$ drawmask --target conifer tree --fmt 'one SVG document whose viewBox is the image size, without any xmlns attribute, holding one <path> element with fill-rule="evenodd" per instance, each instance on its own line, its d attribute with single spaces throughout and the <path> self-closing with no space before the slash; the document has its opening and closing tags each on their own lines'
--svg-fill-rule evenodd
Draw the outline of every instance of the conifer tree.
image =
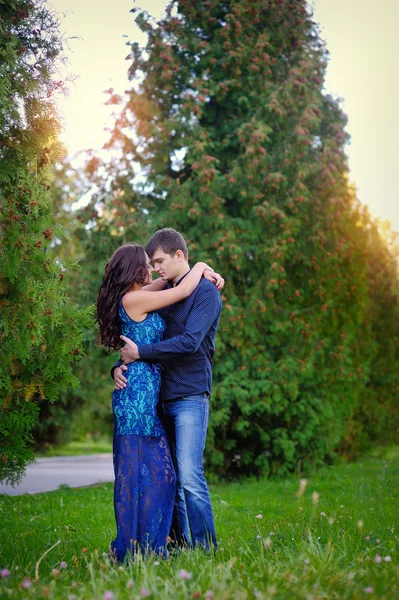
<svg viewBox="0 0 399 600">
<path fill-rule="evenodd" d="M 163 19 L 156 22 L 143 10 L 135 20 L 149 38 L 145 48 L 132 43 L 130 57 L 131 90 L 124 101 L 112 92 L 110 101 L 122 106 L 109 146 L 119 150 L 123 159 L 118 173 L 131 172 L 139 164 L 144 175 L 146 225 L 153 229 L 170 225 L 185 234 L 194 259 L 209 260 L 225 277 L 224 306 L 217 346 L 211 428 L 208 444 L 208 465 L 221 475 L 284 471 L 330 459 L 346 440 L 360 434 L 352 424 L 358 417 L 371 380 L 378 342 L 371 314 L 376 314 L 369 268 L 372 253 L 359 220 L 361 212 L 347 179 L 345 117 L 338 103 L 323 90 L 327 53 L 304 0 L 209 0 L 197 3 L 187 0 L 171 2 Z M 107 203 L 109 214 L 116 209 L 110 196 Z M 386 320 L 392 322 L 394 310 Z"/>
<path fill-rule="evenodd" d="M 62 41 L 59 34 L 57 19 L 43 2 L 26 0 L 1 0 L 0 5 L 0 251 L 0 363 L 1 414 L 0 425 L 1 446 L 0 479 L 15 483 L 20 477 L 26 464 L 32 461 L 31 432 L 37 420 L 39 400 L 55 401 L 66 386 L 78 383 L 71 371 L 71 364 L 81 356 L 82 330 L 89 320 L 89 310 L 72 305 L 68 298 L 67 265 L 56 260 L 52 247 L 55 238 L 61 234 L 53 220 L 48 168 L 62 153 L 57 137 L 59 124 L 53 102 L 54 95 L 63 88 L 63 82 L 54 79 L 57 61 L 62 57 Z"/>
</svg>

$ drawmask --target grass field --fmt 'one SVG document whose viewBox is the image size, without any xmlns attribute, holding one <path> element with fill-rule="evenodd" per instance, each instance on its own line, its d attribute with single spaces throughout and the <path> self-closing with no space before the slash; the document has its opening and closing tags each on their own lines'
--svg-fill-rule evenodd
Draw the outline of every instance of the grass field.
<svg viewBox="0 0 399 600">
<path fill-rule="evenodd" d="M 104 453 L 108 453 L 112 452 L 112 440 L 102 439 L 100 440 L 73 441 L 61 446 L 48 448 L 46 451 L 36 452 L 35 457 L 42 457 L 67 456 L 86 455 Z"/>
<path fill-rule="evenodd" d="M 310 476 L 306 484 L 297 478 L 273 481 L 264 480 L 211 486 L 219 543 L 217 555 L 211 558 L 200 551 L 186 552 L 167 561 L 151 557 L 120 567 L 111 565 L 107 557 L 108 545 L 115 533 L 111 484 L 82 489 L 62 489 L 48 494 L 14 497 L 0 496 L 0 570 L 0 597 L 114 600 L 129 598 L 189 599 L 196 598 L 221 600 L 234 599 L 357 599 L 368 598 L 399 599 L 399 448 L 389 448 L 351 464 L 327 467 Z"/>
</svg>

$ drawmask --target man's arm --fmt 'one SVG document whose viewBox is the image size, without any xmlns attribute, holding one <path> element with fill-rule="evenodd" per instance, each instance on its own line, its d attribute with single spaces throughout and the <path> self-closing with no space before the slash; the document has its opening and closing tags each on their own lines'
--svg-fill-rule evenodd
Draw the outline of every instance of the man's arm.
<svg viewBox="0 0 399 600">
<path fill-rule="evenodd" d="M 140 360 L 151 360 L 160 361 L 178 356 L 182 354 L 192 354 L 196 352 L 208 331 L 218 316 L 220 311 L 220 298 L 219 293 L 215 286 L 210 286 L 203 289 L 199 289 L 195 299 L 182 334 L 155 344 L 139 344 L 138 349 Z"/>
</svg>

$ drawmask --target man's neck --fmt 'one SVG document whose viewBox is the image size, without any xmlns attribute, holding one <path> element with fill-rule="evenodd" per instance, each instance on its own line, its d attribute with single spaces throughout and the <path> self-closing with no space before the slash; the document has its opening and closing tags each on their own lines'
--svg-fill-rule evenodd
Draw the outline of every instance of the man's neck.
<svg viewBox="0 0 399 600">
<path fill-rule="evenodd" d="M 176 276 L 171 282 L 174 287 L 190 270 L 190 267 L 188 263 L 182 263 L 180 270 L 179 268 L 179 272 Z"/>
</svg>

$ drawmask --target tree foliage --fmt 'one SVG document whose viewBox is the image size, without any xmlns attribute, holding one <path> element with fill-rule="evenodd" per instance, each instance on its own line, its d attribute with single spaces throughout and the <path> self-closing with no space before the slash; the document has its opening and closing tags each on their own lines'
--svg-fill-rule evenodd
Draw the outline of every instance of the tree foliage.
<svg viewBox="0 0 399 600">
<path fill-rule="evenodd" d="M 67 293 L 66 265 L 56 260 L 52 246 L 61 233 L 53 220 L 48 168 L 63 153 L 57 138 L 59 124 L 52 99 L 63 84 L 54 80 L 56 62 L 62 55 L 62 43 L 58 31 L 58 23 L 44 3 L 24 0 L 0 1 L 0 214 L 0 358 L 1 420 L 1 445 L 0 478 L 14 483 L 20 477 L 26 463 L 32 461 L 31 431 L 36 423 L 40 398 L 54 402 L 63 388 L 78 381 L 71 373 L 71 366 L 82 354 L 82 328 L 88 321 L 88 309 L 83 310 L 70 303 Z"/>
<path fill-rule="evenodd" d="M 348 181 L 345 118 L 338 102 L 323 89 L 327 53 L 304 0 L 210 0 L 199 3 L 181 0 L 170 4 L 162 21 L 155 22 L 144 10 L 135 20 L 148 37 L 147 46 L 131 45 L 129 74 L 133 84 L 125 100 L 110 91 L 110 101 L 122 107 L 108 146 L 118 153 L 110 168 L 93 157 L 89 168 L 106 182 L 93 202 L 88 244 L 100 236 L 117 241 L 134 236 L 140 241 L 159 226 L 173 226 L 187 237 L 192 257 L 211 262 L 227 279 L 214 371 L 215 381 L 207 461 L 218 475 L 283 471 L 331 459 L 339 449 L 349 454 L 380 434 L 390 417 L 397 393 L 397 308 L 398 304 L 397 249 L 382 236 L 381 227 L 361 208 Z"/>
</svg>

